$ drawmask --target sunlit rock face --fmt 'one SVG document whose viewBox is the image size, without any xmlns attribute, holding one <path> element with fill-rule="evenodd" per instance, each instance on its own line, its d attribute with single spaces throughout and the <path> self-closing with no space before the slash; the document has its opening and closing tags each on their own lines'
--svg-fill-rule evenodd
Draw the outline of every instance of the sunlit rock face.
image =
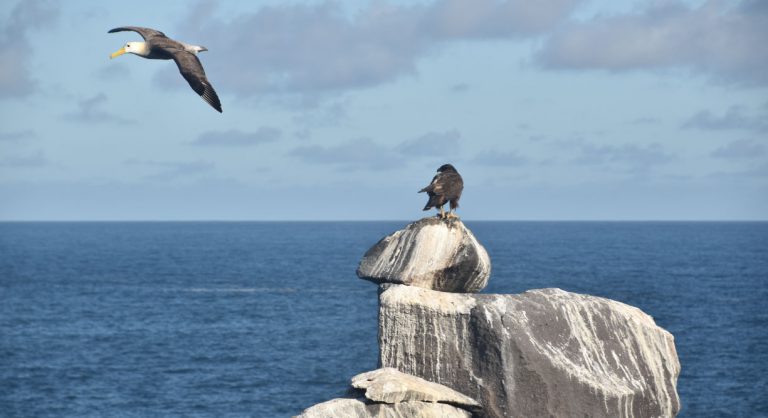
<svg viewBox="0 0 768 418">
<path fill-rule="evenodd" d="M 451 388 L 478 401 L 483 407 L 483 415 L 491 417 L 526 417 L 543 416 L 566 417 L 674 417 L 681 407 L 676 388 L 680 367 L 672 335 L 656 325 L 652 318 L 638 309 L 616 301 L 554 289 L 534 290 L 515 295 L 456 294 L 398 285 L 383 285 L 380 294 L 379 330 L 380 364 Z"/>
<path fill-rule="evenodd" d="M 357 269 L 358 277 L 377 283 L 390 283 L 403 284 L 448 292 L 478 292 L 486 286 L 491 272 L 491 264 L 487 252 L 470 231 L 459 219 L 441 219 L 432 216 L 410 224 L 403 229 L 386 236 L 366 252 Z"/>
</svg>

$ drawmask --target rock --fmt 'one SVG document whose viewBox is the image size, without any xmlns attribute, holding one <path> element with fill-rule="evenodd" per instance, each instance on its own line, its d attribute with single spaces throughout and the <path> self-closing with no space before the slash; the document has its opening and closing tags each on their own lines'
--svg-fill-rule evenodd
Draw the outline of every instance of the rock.
<svg viewBox="0 0 768 418">
<path fill-rule="evenodd" d="M 440 219 L 436 217 L 422 219 L 384 238 L 366 252 L 357 269 L 358 277 L 377 283 L 391 283 L 402 284 L 449 292 L 478 292 L 485 287 L 490 276 L 491 264 L 487 252 L 478 242 L 473 235 L 459 219 Z"/>
<path fill-rule="evenodd" d="M 352 378 L 352 388 L 351 395 L 361 395 L 356 398 L 339 398 L 315 405 L 305 410 L 298 418 L 358 418 L 375 417 L 408 418 L 412 417 L 431 418 L 470 418 L 473 414 L 469 411 L 480 411 L 478 402 L 447 387 L 413 376 L 403 373 L 391 368 L 383 368 L 357 375 Z"/>
<path fill-rule="evenodd" d="M 370 404 L 359 399 L 339 398 L 315 405 L 305 410 L 295 418 L 471 418 L 471 413 L 462 409 L 447 404 L 416 401 L 391 404 L 374 403 Z"/>
<path fill-rule="evenodd" d="M 611 300 L 552 289 L 533 290 L 517 295 L 464 295 L 439 292 L 408 286 L 384 285 L 380 294 L 379 330 L 380 364 L 447 386 L 479 401 L 483 406 L 483 415 L 491 417 L 582 417 L 675 417 L 681 406 L 675 387 L 680 368 L 672 335 L 655 324 L 652 318 L 636 308 Z"/>
<path fill-rule="evenodd" d="M 393 368 L 383 368 L 360 374 L 352 378 L 352 387 L 364 391 L 364 396 L 371 401 L 391 404 L 410 401 L 436 402 L 449 404 L 469 409 L 478 409 L 479 405 L 476 401 L 450 388 L 399 371 Z"/>
</svg>

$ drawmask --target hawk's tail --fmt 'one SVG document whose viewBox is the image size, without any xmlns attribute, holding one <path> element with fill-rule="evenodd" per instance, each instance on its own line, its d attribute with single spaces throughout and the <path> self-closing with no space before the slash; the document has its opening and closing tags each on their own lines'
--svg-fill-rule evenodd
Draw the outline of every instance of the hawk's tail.
<svg viewBox="0 0 768 418">
<path fill-rule="evenodd" d="M 443 206 L 439 204 L 441 203 L 440 198 L 440 197 L 436 195 L 431 195 L 427 203 L 423 209 L 425 211 L 430 209 L 431 208 L 436 208 L 439 206 Z"/>
</svg>

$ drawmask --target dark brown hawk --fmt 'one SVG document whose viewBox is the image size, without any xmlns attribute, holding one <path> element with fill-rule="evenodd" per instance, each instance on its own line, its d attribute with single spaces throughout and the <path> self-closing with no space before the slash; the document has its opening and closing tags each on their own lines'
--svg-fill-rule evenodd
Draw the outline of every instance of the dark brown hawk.
<svg viewBox="0 0 768 418">
<path fill-rule="evenodd" d="M 445 164 L 438 168 L 437 173 L 432 180 L 430 184 L 419 191 L 419 193 L 424 192 L 428 193 L 429 199 L 423 210 L 428 210 L 431 208 L 439 208 L 439 218 L 452 217 L 457 217 L 454 213 L 455 209 L 459 207 L 459 202 L 463 189 L 463 179 L 454 167 L 450 164 Z M 450 204 L 450 210 L 447 215 L 443 210 L 443 206 L 449 202 Z"/>
</svg>

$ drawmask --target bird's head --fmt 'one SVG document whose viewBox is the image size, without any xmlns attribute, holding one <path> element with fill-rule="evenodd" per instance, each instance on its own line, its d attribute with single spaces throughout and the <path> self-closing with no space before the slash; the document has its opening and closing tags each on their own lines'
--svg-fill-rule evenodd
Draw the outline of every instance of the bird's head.
<svg viewBox="0 0 768 418">
<path fill-rule="evenodd" d="M 200 52 L 208 51 L 209 50 L 205 47 L 196 45 L 193 45 L 192 48 L 193 52 L 196 54 Z"/>
<path fill-rule="evenodd" d="M 121 48 L 117 51 L 110 55 L 112 59 L 117 57 L 126 53 L 131 53 L 142 56 L 146 56 L 148 52 L 145 42 L 134 41 L 126 43 L 125 46 Z"/>
<path fill-rule="evenodd" d="M 438 172 L 442 173 L 443 172 L 457 172 L 457 170 L 450 164 L 445 164 L 441 166 L 440 166 L 437 171 Z"/>
</svg>

